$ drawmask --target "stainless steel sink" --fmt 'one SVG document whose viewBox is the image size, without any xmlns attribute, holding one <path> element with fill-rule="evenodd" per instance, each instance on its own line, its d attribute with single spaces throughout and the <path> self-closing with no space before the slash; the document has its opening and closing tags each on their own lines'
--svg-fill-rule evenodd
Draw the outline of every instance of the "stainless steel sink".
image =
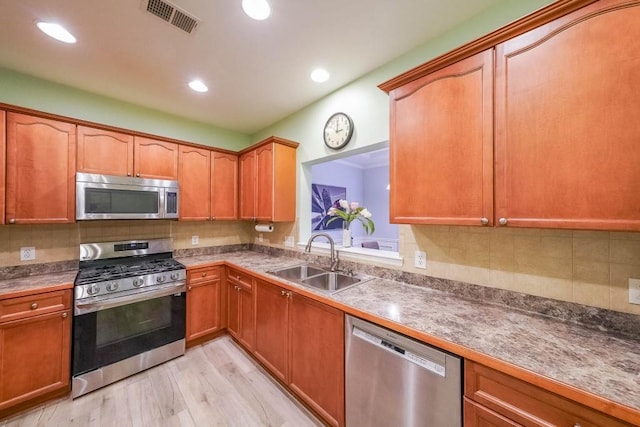
<svg viewBox="0 0 640 427">
<path fill-rule="evenodd" d="M 301 285 L 332 293 L 338 292 L 372 279 L 372 277 L 360 273 L 332 272 L 317 266 L 306 264 L 268 271 L 266 272 Z"/>
</svg>

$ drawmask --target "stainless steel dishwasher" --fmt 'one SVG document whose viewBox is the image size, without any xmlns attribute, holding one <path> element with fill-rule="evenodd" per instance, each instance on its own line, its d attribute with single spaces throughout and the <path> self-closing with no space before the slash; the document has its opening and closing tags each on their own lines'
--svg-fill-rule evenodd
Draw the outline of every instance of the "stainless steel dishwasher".
<svg viewBox="0 0 640 427">
<path fill-rule="evenodd" d="M 457 427 L 462 426 L 462 360 L 458 357 L 384 328 L 351 316 L 347 316 L 346 327 L 346 427 L 402 426 Z"/>
</svg>

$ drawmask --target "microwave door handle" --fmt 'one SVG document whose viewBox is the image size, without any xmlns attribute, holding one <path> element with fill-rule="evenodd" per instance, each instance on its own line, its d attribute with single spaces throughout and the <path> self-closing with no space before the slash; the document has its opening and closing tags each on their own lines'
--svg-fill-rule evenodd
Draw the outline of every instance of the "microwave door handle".
<svg viewBox="0 0 640 427">
<path fill-rule="evenodd" d="M 159 189 L 159 194 L 158 201 L 159 199 L 158 213 L 160 218 L 165 218 L 166 216 L 166 189 L 162 188 L 163 189 Z"/>
<path fill-rule="evenodd" d="M 86 303 L 76 303 L 74 311 L 75 315 L 83 314 L 121 306 L 134 303 L 166 296 L 186 291 L 186 281 L 182 281 L 172 284 L 170 287 L 137 293 L 121 297 Z"/>
</svg>

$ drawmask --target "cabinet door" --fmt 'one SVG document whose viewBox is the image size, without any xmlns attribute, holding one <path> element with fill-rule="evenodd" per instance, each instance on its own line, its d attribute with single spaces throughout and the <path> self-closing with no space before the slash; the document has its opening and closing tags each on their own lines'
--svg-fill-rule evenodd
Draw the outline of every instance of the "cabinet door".
<svg viewBox="0 0 640 427">
<path fill-rule="evenodd" d="M 187 318 L 186 337 L 187 343 L 194 340 L 215 332 L 221 329 L 220 314 L 220 280 L 215 280 L 194 285 L 188 285 L 187 290 Z"/>
<path fill-rule="evenodd" d="M 134 137 L 131 135 L 98 129 L 82 126 L 78 126 L 77 170 L 81 172 L 121 176 L 130 176 L 133 174 L 134 154 Z"/>
<path fill-rule="evenodd" d="M 238 158 L 235 154 L 222 153 L 214 151 L 211 154 L 212 158 L 211 185 L 212 217 L 216 220 L 238 220 Z"/>
<path fill-rule="evenodd" d="M 43 118 L 9 112 L 7 116 L 7 161 L 6 220 L 10 223 L 75 223 L 75 182 L 76 160 L 76 125 Z"/>
<path fill-rule="evenodd" d="M 257 166 L 256 189 L 256 216 L 258 220 L 262 220 L 269 221 L 273 219 L 274 191 L 273 185 L 274 179 L 274 169 L 273 165 L 274 151 L 274 144 L 267 144 L 256 149 L 256 162 Z"/>
<path fill-rule="evenodd" d="M 230 334 L 238 340 L 240 336 L 240 295 L 238 286 L 233 282 L 228 280 L 227 283 L 227 329 Z"/>
<path fill-rule="evenodd" d="M 210 208 L 211 204 L 210 199 L 211 180 L 210 175 L 211 168 L 210 151 L 205 149 L 201 149 L 182 145 L 179 148 L 179 174 L 180 196 L 180 220 L 207 220 L 211 218 Z"/>
<path fill-rule="evenodd" d="M 240 286 L 238 297 L 240 327 L 238 339 L 248 350 L 253 350 L 255 343 L 255 327 L 256 323 L 254 315 L 254 295 L 252 290 L 244 287 Z"/>
<path fill-rule="evenodd" d="M 5 111 L 0 110 L 0 224 L 5 224 L 5 185 L 6 187 L 5 178 L 6 162 L 5 158 L 6 148 L 6 115 Z"/>
<path fill-rule="evenodd" d="M 288 355 L 287 351 L 288 303 L 290 293 L 279 287 L 261 280 L 256 280 L 255 294 L 256 302 L 255 321 L 256 325 L 255 356 L 270 369 L 272 373 L 282 380 L 286 381 L 287 359 Z"/>
<path fill-rule="evenodd" d="M 296 209 L 296 148 L 282 144 L 274 144 L 273 148 L 274 154 L 272 163 L 273 173 L 273 195 L 271 203 L 272 221 L 287 222 L 291 222 L 295 221 Z"/>
<path fill-rule="evenodd" d="M 145 178 L 153 178 L 169 180 L 178 180 L 178 146 L 177 144 L 136 136 L 134 153 L 135 157 L 134 166 L 135 176 Z"/>
<path fill-rule="evenodd" d="M 254 220 L 256 216 L 256 203 L 255 199 L 256 195 L 256 155 L 255 151 L 250 151 L 240 156 L 239 160 L 240 200 L 240 218 L 247 220 Z"/>
<path fill-rule="evenodd" d="M 493 50 L 488 50 L 440 70 L 392 91 L 390 95 L 390 217 L 392 223 L 481 225 L 491 224 L 493 199 L 492 151 L 493 143 Z"/>
<path fill-rule="evenodd" d="M 290 329 L 289 370 L 289 382 L 292 389 L 326 420 L 335 426 L 344 425 L 344 316 L 341 311 L 311 299 L 293 293 L 291 298 L 289 320 Z"/>
<path fill-rule="evenodd" d="M 12 406 L 57 390 L 61 390 L 68 387 L 70 377 L 71 321 L 71 311 L 66 311 L 38 316 L 22 320 L 0 324 L 0 417 L 3 410 Z"/>
<path fill-rule="evenodd" d="M 637 2 L 615 1 L 599 1 L 550 23 L 497 46 L 496 75 L 496 218 L 504 218 L 509 226 L 625 230 L 640 230 L 640 198 L 637 193 L 640 180 L 640 96 L 638 41 L 640 37 L 640 6 Z"/>
</svg>

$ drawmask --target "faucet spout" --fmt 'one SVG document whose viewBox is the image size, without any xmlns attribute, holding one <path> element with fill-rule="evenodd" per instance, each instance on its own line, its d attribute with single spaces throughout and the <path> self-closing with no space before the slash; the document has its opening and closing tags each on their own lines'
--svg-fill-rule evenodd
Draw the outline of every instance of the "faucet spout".
<svg viewBox="0 0 640 427">
<path fill-rule="evenodd" d="M 321 237 L 325 237 L 329 241 L 330 247 L 331 257 L 330 259 L 331 265 L 330 269 L 332 272 L 337 270 L 339 265 L 339 256 L 338 251 L 335 250 L 335 244 L 333 238 L 329 234 L 325 233 L 316 233 L 311 236 L 308 241 L 305 247 L 305 251 L 310 253 L 311 249 L 312 243 L 316 238 Z"/>
</svg>

